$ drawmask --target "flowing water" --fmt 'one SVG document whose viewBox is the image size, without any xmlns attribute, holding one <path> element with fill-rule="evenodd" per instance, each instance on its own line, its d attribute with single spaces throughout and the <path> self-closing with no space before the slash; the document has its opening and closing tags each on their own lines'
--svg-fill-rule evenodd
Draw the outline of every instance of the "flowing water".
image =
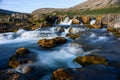
<svg viewBox="0 0 120 80">
<path fill-rule="evenodd" d="M 8 33 L 4 33 L 0 34 L 0 62 L 1 62 L 0 66 L 1 70 L 3 66 L 6 66 L 10 57 L 11 56 L 15 53 L 16 49 L 20 48 L 21 47 L 25 47 L 29 49 L 32 54 L 36 54 L 37 56 L 37 62 L 36 62 L 32 64 L 28 64 L 27 66 L 32 66 L 36 67 L 37 71 L 32 73 L 35 74 L 34 77 L 36 76 L 36 73 L 40 75 L 40 79 L 38 80 L 49 80 L 51 75 L 53 71 L 59 68 L 80 68 L 81 66 L 74 62 L 73 61 L 77 56 L 81 56 L 85 55 L 101 50 L 101 48 L 105 47 L 105 45 L 110 44 L 114 43 L 112 42 L 118 42 L 119 44 L 119 39 L 115 38 L 112 33 L 108 33 L 106 29 L 89 29 L 82 26 L 83 27 L 78 27 L 73 29 L 73 32 L 79 32 L 80 36 L 81 35 L 80 39 L 78 39 L 75 41 L 81 44 L 81 46 L 70 43 L 73 41 L 71 39 L 67 38 L 65 38 L 69 41 L 65 44 L 54 48 L 48 49 L 46 50 L 39 47 L 37 43 L 38 41 L 39 40 L 45 38 L 53 38 L 59 36 L 65 36 L 66 33 L 70 33 L 68 31 L 69 28 L 64 30 L 66 31 L 62 33 L 58 33 L 55 29 L 54 27 L 43 30 L 42 29 L 38 29 L 34 31 L 26 31 L 22 29 L 16 32 L 17 33 L 12 32 Z M 24 70 L 26 66 L 22 65 L 15 69 L 15 70 L 22 73 L 23 75 L 25 72 Z M 90 46 L 91 48 L 89 49 L 88 47 L 84 47 L 83 48 L 84 44 Z M 30 79 L 32 80 L 32 78 Z"/>
</svg>

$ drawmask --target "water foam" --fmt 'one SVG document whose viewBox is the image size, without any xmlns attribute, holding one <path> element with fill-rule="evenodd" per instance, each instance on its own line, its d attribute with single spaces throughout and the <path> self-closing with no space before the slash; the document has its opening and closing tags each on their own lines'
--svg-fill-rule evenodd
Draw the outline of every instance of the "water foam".
<svg viewBox="0 0 120 80">
<path fill-rule="evenodd" d="M 90 25 L 91 25 L 95 24 L 96 20 L 94 20 L 94 19 L 90 21 Z"/>
<path fill-rule="evenodd" d="M 71 25 L 72 21 L 69 17 L 66 17 L 65 20 L 60 22 L 60 25 Z"/>
<path fill-rule="evenodd" d="M 46 31 L 35 31 L 37 30 L 33 31 L 26 31 L 22 29 L 18 30 L 15 34 L 15 32 L 3 33 L 0 34 L 0 43 L 5 42 L 6 40 L 6 42 L 14 40 L 15 41 L 19 40 L 17 41 L 22 40 L 24 41 L 25 39 L 28 40 L 29 39 L 30 40 L 34 39 L 47 38 L 53 38 L 58 36 L 58 33 L 55 31 L 50 31 L 52 30 L 48 31 L 50 30 Z"/>
<path fill-rule="evenodd" d="M 81 53 L 81 50 L 80 52 L 81 48 L 80 50 L 72 48 L 73 47 L 67 46 L 70 44 L 64 45 L 60 47 L 55 48 L 53 52 L 53 50 L 49 51 L 38 51 L 34 50 L 32 51 L 38 54 L 38 56 L 39 62 L 36 64 L 42 64 L 40 65 L 46 66 L 50 68 L 54 68 L 63 67 L 76 68 L 81 66 L 73 62 L 73 59 L 76 58 L 76 53 L 74 52 Z"/>
</svg>

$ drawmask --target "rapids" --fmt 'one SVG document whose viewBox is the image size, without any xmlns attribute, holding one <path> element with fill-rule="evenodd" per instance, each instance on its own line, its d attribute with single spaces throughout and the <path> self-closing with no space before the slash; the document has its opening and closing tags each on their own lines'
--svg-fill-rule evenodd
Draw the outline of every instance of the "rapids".
<svg viewBox="0 0 120 80">
<path fill-rule="evenodd" d="M 44 30 L 38 29 L 34 31 L 26 31 L 22 29 L 21 29 L 16 32 L 4 33 L 0 34 L 0 56 L 2 56 L 0 59 L 1 64 L 0 65 L 0 69 L 3 69 L 3 66 L 6 66 L 10 56 L 11 56 L 15 53 L 16 49 L 21 47 L 25 47 L 29 49 L 31 53 L 36 54 L 37 54 L 37 62 L 29 65 L 37 67 L 38 74 L 41 74 L 39 80 L 49 80 L 51 75 L 53 71 L 59 68 L 80 68 L 81 66 L 74 62 L 72 60 L 78 56 L 83 56 L 91 53 L 94 52 L 100 51 L 102 47 L 106 45 L 107 44 L 117 41 L 119 42 L 119 39 L 115 38 L 111 33 L 108 33 L 106 29 L 89 29 L 85 28 L 82 26 L 78 26 L 76 29 L 76 26 L 73 30 L 73 33 L 78 33 L 82 36 L 80 38 L 75 41 L 81 43 L 81 46 L 70 42 L 72 42 L 72 40 L 66 37 L 67 41 L 68 40 L 67 44 L 62 45 L 54 48 L 48 49 L 46 50 L 41 48 L 37 45 L 37 41 L 40 39 L 45 38 L 51 38 L 59 36 L 64 36 L 65 38 L 66 33 L 69 33 L 68 29 L 70 28 L 65 29 L 65 32 L 59 33 L 56 30 L 55 32 L 55 27 L 49 28 Z M 24 70 L 26 66 L 22 65 L 15 69 L 15 70 L 24 74 L 25 72 Z M 94 46 L 94 48 L 87 49 L 82 46 L 85 44 L 92 46 L 90 47 Z M 94 21 L 90 23 L 93 24 L 94 22 Z M 35 73 L 33 72 L 33 74 L 37 74 Z M 35 75 L 34 76 L 35 78 Z"/>
</svg>

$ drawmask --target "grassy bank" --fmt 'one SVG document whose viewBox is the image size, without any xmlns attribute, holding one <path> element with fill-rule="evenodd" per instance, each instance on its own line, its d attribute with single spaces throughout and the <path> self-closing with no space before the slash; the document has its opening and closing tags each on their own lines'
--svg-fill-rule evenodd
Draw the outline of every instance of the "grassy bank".
<svg viewBox="0 0 120 80">
<path fill-rule="evenodd" d="M 120 7 L 110 7 L 112 8 L 107 8 L 99 9 L 91 10 L 87 10 L 81 13 L 83 15 L 96 15 L 109 14 L 120 14 Z"/>
<path fill-rule="evenodd" d="M 111 7 L 109 8 L 104 8 L 100 9 L 90 10 L 88 9 L 83 11 L 75 10 L 74 11 L 70 10 L 66 12 L 62 11 L 62 12 L 57 11 L 59 12 L 54 12 L 58 15 L 66 15 L 70 16 L 79 15 L 97 15 L 110 14 L 120 14 L 120 7 Z"/>
</svg>

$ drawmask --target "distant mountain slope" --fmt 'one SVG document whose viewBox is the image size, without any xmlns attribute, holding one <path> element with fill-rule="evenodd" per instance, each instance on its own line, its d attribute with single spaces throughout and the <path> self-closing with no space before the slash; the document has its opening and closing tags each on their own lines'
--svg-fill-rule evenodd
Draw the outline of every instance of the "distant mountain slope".
<svg viewBox="0 0 120 80">
<path fill-rule="evenodd" d="M 87 10 L 87 9 L 91 10 L 104 8 L 108 8 L 112 6 L 117 6 L 115 5 L 119 6 L 120 4 L 120 0 L 88 0 L 84 2 L 79 4 L 78 2 L 78 5 L 74 6 L 70 8 L 65 9 L 61 9 L 57 8 L 59 9 L 53 8 L 44 8 L 38 9 L 32 12 L 32 14 L 41 14 L 41 13 L 45 14 L 52 13 L 56 11 L 57 12 L 62 12 L 69 11 L 67 12 L 76 11 L 74 12 L 79 11 L 80 13 L 80 10 Z"/>
<path fill-rule="evenodd" d="M 0 14 L 10 15 L 14 13 L 17 13 L 22 14 L 22 12 L 11 11 L 9 10 L 0 9 Z M 29 13 L 25 13 L 23 14 L 27 14 Z"/>
<path fill-rule="evenodd" d="M 120 2 L 120 0 L 89 0 L 83 3 L 81 3 L 71 8 L 76 9 L 88 9 L 92 10 L 95 9 L 106 8 L 111 6 L 115 4 L 118 5 Z"/>
<path fill-rule="evenodd" d="M 43 13 L 41 14 L 47 14 L 58 11 L 66 11 L 68 9 L 62 8 L 64 9 L 60 8 L 42 8 L 38 9 L 32 12 L 32 14 L 34 14 L 41 13 L 39 14 Z"/>
<path fill-rule="evenodd" d="M 12 15 L 10 14 L 14 13 L 19 13 L 17 12 L 12 11 L 1 9 L 0 10 L 0 14 Z"/>
</svg>

